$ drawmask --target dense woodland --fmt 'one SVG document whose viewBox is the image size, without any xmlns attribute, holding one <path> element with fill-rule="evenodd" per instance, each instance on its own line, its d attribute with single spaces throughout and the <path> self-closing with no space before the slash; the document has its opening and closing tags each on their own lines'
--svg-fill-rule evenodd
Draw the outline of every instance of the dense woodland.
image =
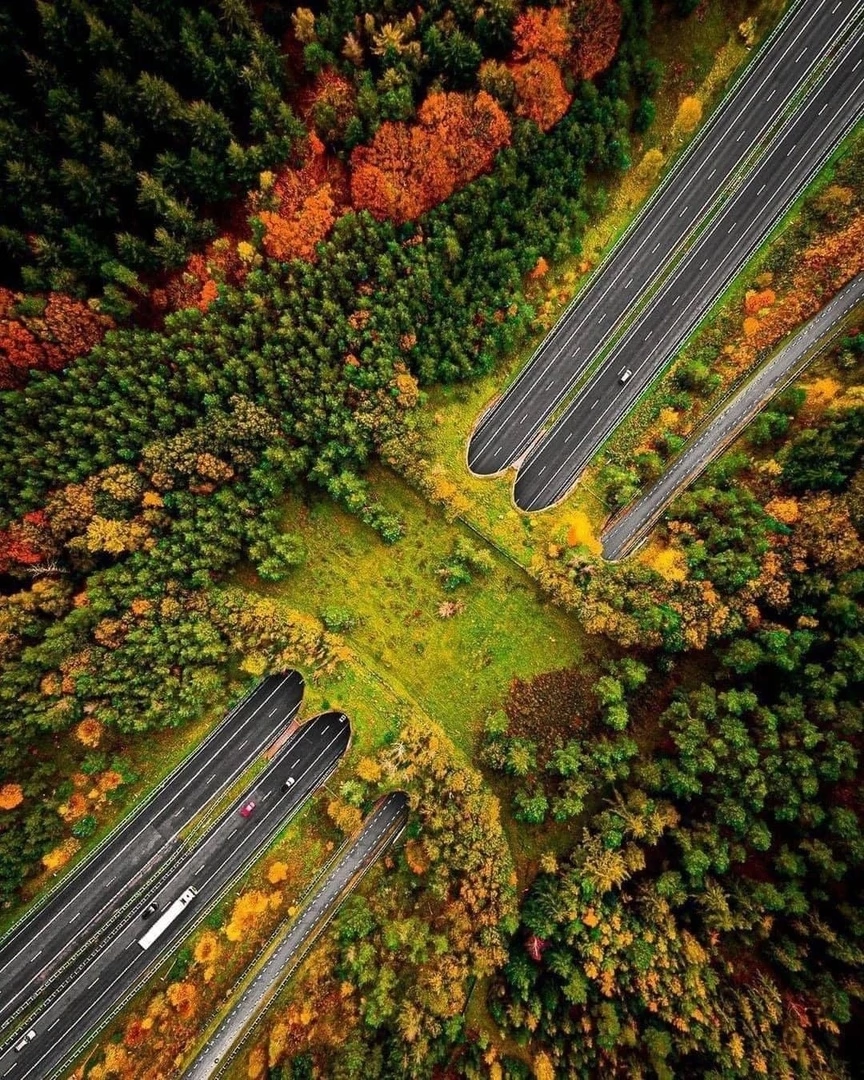
<svg viewBox="0 0 864 1080">
<path fill-rule="evenodd" d="M 459 501 L 430 477 L 423 453 L 423 387 L 484 375 L 538 328 L 533 281 L 548 263 L 579 253 L 581 232 L 603 206 L 605 185 L 630 164 L 631 137 L 650 124 L 661 73 L 647 46 L 652 19 L 699 18 L 693 3 L 593 0 L 529 7 L 510 0 L 417 6 L 336 0 L 311 9 L 277 1 L 58 0 L 0 10 L 0 142 L 6 177 L 0 198 L 0 727 L 0 899 L 10 910 L 75 855 L 134 777 L 123 751 L 144 732 L 192 724 L 244 674 L 287 662 L 330 669 L 339 664 L 339 640 L 310 622 L 288 623 L 222 585 L 242 561 L 268 582 L 303 572 L 303 543 L 279 524 L 284 493 L 323 491 L 395 544 L 403 524 L 372 498 L 363 470 L 380 456 L 452 513 Z M 747 453 L 728 455 L 671 511 L 663 564 L 607 568 L 573 535 L 531 569 L 543 588 L 619 651 L 602 669 L 517 683 L 487 724 L 480 757 L 521 830 L 570 829 L 567 851 L 544 856 L 518 910 L 496 799 L 442 736 L 410 726 L 341 788 L 328 813 L 345 833 L 380 789 L 407 786 L 415 812 L 397 878 L 408 889 L 353 900 L 329 953 L 316 1013 L 288 1011 L 268 1034 L 272 1076 L 655 1077 L 844 1077 L 855 1054 L 845 1035 L 861 1012 L 861 840 L 858 753 L 861 738 L 864 409 L 858 392 L 822 384 L 789 393 L 758 422 Z M 861 152 L 840 163 L 832 192 L 809 208 L 747 297 L 740 343 L 727 325 L 674 375 L 675 410 L 684 417 L 722 363 L 740 371 L 861 267 Z M 176 1056 L 184 1023 L 201 1010 L 212 952 L 202 946 L 172 989 L 115 1044 L 115 1075 L 154 1076 Z M 687 434 L 667 411 L 632 464 L 600 478 L 609 501 L 622 504 Z M 438 571 L 447 590 L 482 570 L 483 553 L 463 549 Z M 846 339 L 836 363 L 854 373 L 864 351 L 860 333 Z M 486 997 L 488 1025 L 477 1031 L 465 1017 L 470 992 Z M 439 808 L 428 796 L 445 782 L 459 795 Z"/>
</svg>

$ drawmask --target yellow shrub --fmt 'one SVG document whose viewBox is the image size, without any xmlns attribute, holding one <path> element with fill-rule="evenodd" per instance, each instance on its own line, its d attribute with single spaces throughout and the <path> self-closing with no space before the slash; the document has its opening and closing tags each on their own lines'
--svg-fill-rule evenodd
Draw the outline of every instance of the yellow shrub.
<svg viewBox="0 0 864 1080">
<path fill-rule="evenodd" d="M 701 100 L 694 96 L 685 96 L 680 105 L 674 123 L 674 129 L 685 134 L 693 131 L 699 123 L 702 117 L 703 108 Z"/>
</svg>

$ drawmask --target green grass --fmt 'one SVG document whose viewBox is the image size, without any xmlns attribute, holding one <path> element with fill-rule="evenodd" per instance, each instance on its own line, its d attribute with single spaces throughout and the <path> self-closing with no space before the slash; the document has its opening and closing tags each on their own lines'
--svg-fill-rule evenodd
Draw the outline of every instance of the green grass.
<svg viewBox="0 0 864 1080">
<path fill-rule="evenodd" d="M 459 523 L 450 524 L 396 476 L 379 469 L 372 474 L 373 489 L 387 508 L 397 512 L 406 525 L 406 536 L 395 545 L 385 545 L 373 531 L 323 499 L 307 509 L 291 499 L 285 507 L 285 529 L 300 532 L 309 552 L 305 567 L 281 585 L 262 585 L 252 574 L 243 577 L 245 584 L 292 608 L 316 615 L 331 605 L 349 609 L 358 621 L 344 636 L 358 657 L 357 665 L 348 664 L 340 680 L 326 687 L 327 703 L 343 705 L 351 716 L 359 739 L 368 740 L 370 723 L 381 735 L 394 711 L 416 708 L 440 724 L 461 750 L 470 756 L 476 733 L 487 713 L 501 706 L 512 678 L 529 678 L 543 671 L 585 663 L 595 651 L 574 619 L 548 606 L 527 575 L 492 549 L 493 571 L 452 593 L 446 592 L 436 571 L 451 553 L 457 537 L 468 537 L 480 548 L 484 544 Z M 462 601 L 465 610 L 449 619 L 438 617 L 438 606 L 446 600 Z"/>
</svg>

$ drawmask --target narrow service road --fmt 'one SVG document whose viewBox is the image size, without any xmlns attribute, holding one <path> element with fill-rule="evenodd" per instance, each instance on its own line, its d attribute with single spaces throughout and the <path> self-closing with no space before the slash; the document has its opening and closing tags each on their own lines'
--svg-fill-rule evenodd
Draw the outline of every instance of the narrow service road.
<svg viewBox="0 0 864 1080">
<path fill-rule="evenodd" d="M 302 701 L 305 683 L 299 672 L 291 670 L 267 677 L 245 696 L 187 758 L 175 769 L 116 828 L 92 854 L 62 879 L 62 883 L 7 933 L 0 944 L 0 1031 L 5 1029 L 22 1008 L 43 992 L 52 973 L 90 939 L 133 892 L 176 849 L 178 833 L 211 801 L 232 784 L 295 717 Z"/>
<path fill-rule="evenodd" d="M 229 1014 L 220 1024 L 189 1068 L 183 1074 L 184 1080 L 208 1080 L 222 1075 L 253 1032 L 265 1009 L 299 964 L 317 936 L 335 914 L 348 891 L 356 885 L 362 875 L 400 835 L 408 821 L 408 796 L 401 790 L 386 796 L 367 818 L 357 836 L 335 856 L 323 871 L 313 894 L 286 933 L 276 945 L 269 947 L 269 954 L 252 979 L 238 995 Z"/>
<path fill-rule="evenodd" d="M 695 434 L 658 481 L 647 493 L 614 516 L 601 533 L 604 557 L 612 562 L 632 553 L 649 534 L 673 499 L 697 479 L 713 459 L 725 450 L 769 401 L 799 376 L 803 369 L 842 332 L 845 319 L 864 298 L 864 274 L 860 274 L 843 288 L 819 313 L 810 320 L 726 402 L 719 413 L 699 432 Z"/>
</svg>

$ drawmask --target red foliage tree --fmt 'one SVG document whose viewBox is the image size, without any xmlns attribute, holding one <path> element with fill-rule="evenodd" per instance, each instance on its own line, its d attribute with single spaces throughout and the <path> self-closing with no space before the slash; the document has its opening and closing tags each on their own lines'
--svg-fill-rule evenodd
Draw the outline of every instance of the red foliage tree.
<svg viewBox="0 0 864 1080">
<path fill-rule="evenodd" d="M 581 79 L 591 79 L 606 69 L 614 59 L 621 33 L 623 15 L 617 0 L 570 0 L 569 14 L 573 37 L 573 71 Z"/>
<path fill-rule="evenodd" d="M 415 218 L 491 167 L 498 150 L 509 142 L 510 123 L 500 107 L 490 95 L 481 90 L 476 96 L 454 93 L 430 93 L 419 110 L 416 124 L 386 122 L 379 129 L 369 147 L 357 147 L 352 154 L 351 196 L 355 209 L 368 209 L 376 217 L 401 223 Z"/>
<path fill-rule="evenodd" d="M 14 523 L 4 530 L 0 530 L 0 573 L 7 573 L 43 562 L 47 556 L 53 553 L 54 545 L 48 529 L 47 515 L 42 510 L 31 512 L 25 515 L 20 523 Z"/>
</svg>

